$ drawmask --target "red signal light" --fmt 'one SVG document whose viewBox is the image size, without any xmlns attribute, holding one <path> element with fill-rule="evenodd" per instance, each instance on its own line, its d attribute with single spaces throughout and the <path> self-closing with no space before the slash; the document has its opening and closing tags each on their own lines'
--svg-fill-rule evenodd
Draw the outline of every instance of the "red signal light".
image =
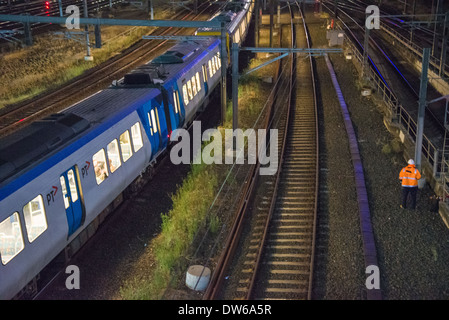
<svg viewBox="0 0 449 320">
<path fill-rule="evenodd" d="M 50 16 L 49 12 L 50 8 L 50 3 L 49 1 L 45 1 L 45 14 L 46 12 L 47 16 Z"/>
</svg>

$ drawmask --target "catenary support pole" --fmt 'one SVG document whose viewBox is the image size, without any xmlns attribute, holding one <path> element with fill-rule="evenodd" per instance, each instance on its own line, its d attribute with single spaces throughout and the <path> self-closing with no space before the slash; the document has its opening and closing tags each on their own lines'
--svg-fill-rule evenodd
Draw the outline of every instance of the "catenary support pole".
<svg viewBox="0 0 449 320">
<path fill-rule="evenodd" d="M 221 23 L 221 50 L 220 54 L 221 62 L 221 122 L 223 126 L 226 119 L 226 108 L 227 100 L 226 85 L 227 77 L 226 73 L 227 65 L 227 40 L 226 25 L 223 20 Z"/>
<path fill-rule="evenodd" d="M 273 32 L 274 16 L 273 18 L 274 12 L 274 0 L 270 0 L 270 9 L 269 7 L 270 15 L 270 32 L 269 43 L 269 47 L 273 47 Z"/>
<path fill-rule="evenodd" d="M 423 51 L 422 66 L 422 70 L 420 83 L 419 102 L 417 128 L 416 142 L 415 149 L 415 162 L 416 166 L 420 171 L 421 167 L 421 162 L 422 146 L 424 126 L 424 121 L 426 105 L 427 94 L 428 76 L 428 71 L 431 49 L 432 48 L 424 48 Z"/>
<path fill-rule="evenodd" d="M 232 43 L 232 96 L 233 118 L 233 127 L 234 133 L 238 126 L 238 82 L 239 78 L 238 61 L 239 50 L 238 43 Z"/>
<path fill-rule="evenodd" d="M 416 10 L 416 0 L 413 0 L 412 7 L 412 22 L 415 18 Z M 411 43 L 415 40 L 414 39 L 415 28 L 413 24 L 410 31 L 410 41 Z"/>
<path fill-rule="evenodd" d="M 93 57 L 91 55 L 90 43 L 89 38 L 89 28 L 87 23 L 85 26 L 85 30 L 86 46 L 87 50 L 86 55 L 84 59 L 87 61 L 92 61 L 93 59 Z M 87 0 L 84 0 L 84 14 L 85 18 L 88 18 L 88 11 L 87 4 Z"/>
<path fill-rule="evenodd" d="M 444 21 L 443 30 L 442 46 L 440 60 L 440 72 L 439 76 L 444 79 L 445 73 L 445 68 L 447 53 L 447 44 L 449 36 L 449 12 L 446 12 Z"/>
<path fill-rule="evenodd" d="M 439 23 L 439 19 L 438 15 L 440 12 L 440 0 L 435 0 L 437 1 L 436 3 L 435 14 L 434 19 L 430 19 L 433 20 L 435 20 L 434 27 L 433 38 L 432 55 L 435 56 L 437 52 L 438 44 L 438 39 L 437 35 L 438 31 L 437 32 L 437 27 Z"/>
<path fill-rule="evenodd" d="M 255 11 L 254 9 L 255 17 L 255 46 L 258 47 L 259 45 L 259 38 L 260 20 L 259 22 L 260 16 L 260 2 L 259 0 L 255 0 Z"/>
<path fill-rule="evenodd" d="M 363 57 L 362 76 L 362 77 L 365 76 L 366 72 L 366 71 L 368 68 L 368 53 L 369 47 L 370 29 L 365 25 L 365 35 L 364 40 Z M 366 16 L 366 19 L 368 19 L 368 13 Z"/>
<path fill-rule="evenodd" d="M 27 46 L 31 46 L 33 45 L 33 41 L 31 29 L 31 24 L 30 22 L 26 22 L 22 24 L 24 25 L 24 26 L 25 44 Z"/>
<path fill-rule="evenodd" d="M 153 0 L 150 0 L 150 16 L 151 20 L 154 20 L 154 11 L 153 4 Z"/>
</svg>

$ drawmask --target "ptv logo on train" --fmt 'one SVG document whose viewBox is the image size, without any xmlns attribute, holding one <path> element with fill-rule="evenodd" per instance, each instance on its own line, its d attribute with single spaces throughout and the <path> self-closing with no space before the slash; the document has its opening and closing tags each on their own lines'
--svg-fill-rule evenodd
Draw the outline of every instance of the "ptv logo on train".
<svg viewBox="0 0 449 320">
<path fill-rule="evenodd" d="M 49 205 L 52 203 L 50 202 L 54 202 L 54 198 L 58 190 L 58 187 L 54 186 L 52 186 L 53 191 L 52 189 L 46 196 L 48 206 Z"/>
<path fill-rule="evenodd" d="M 90 167 L 90 163 L 89 161 L 85 161 L 86 164 L 81 168 L 81 170 L 82 178 L 83 178 L 88 175 L 88 171 Z"/>
</svg>

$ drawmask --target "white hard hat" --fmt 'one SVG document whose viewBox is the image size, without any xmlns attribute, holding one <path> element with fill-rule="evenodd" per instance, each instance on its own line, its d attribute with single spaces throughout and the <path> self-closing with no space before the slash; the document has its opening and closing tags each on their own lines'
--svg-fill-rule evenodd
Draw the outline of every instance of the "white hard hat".
<svg viewBox="0 0 449 320">
<path fill-rule="evenodd" d="M 408 164 L 411 165 L 415 165 L 415 163 L 413 159 L 409 159 L 411 160 L 408 160 Z"/>
</svg>

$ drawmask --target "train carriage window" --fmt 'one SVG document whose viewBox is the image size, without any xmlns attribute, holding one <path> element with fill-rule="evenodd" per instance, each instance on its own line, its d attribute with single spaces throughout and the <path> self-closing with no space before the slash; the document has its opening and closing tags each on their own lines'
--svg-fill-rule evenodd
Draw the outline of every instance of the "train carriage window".
<svg viewBox="0 0 449 320">
<path fill-rule="evenodd" d="M 206 68 L 206 64 L 203 64 L 202 68 L 203 76 L 204 81 L 207 82 L 207 75 Z"/>
<path fill-rule="evenodd" d="M 187 87 L 185 83 L 182 88 L 183 90 L 183 95 L 184 105 L 186 105 L 190 102 L 189 101 L 187 90 Z"/>
<path fill-rule="evenodd" d="M 201 85 L 199 72 L 198 71 L 195 75 L 196 83 L 198 92 L 201 91 Z"/>
<path fill-rule="evenodd" d="M 93 161 L 96 178 L 97 183 L 98 185 L 104 181 L 108 176 L 108 172 L 106 162 L 106 158 L 104 149 L 102 149 L 96 153 L 93 157 Z"/>
<path fill-rule="evenodd" d="M 214 74 L 213 73 L 212 64 L 211 60 L 208 61 L 209 73 L 210 77 L 212 78 Z"/>
<path fill-rule="evenodd" d="M 215 55 L 211 60 L 212 60 L 212 69 L 214 75 L 216 72 L 215 58 L 214 60 Z"/>
<path fill-rule="evenodd" d="M 47 228 L 47 223 L 44 205 L 42 196 L 39 195 L 28 203 L 23 207 L 23 211 L 24 215 L 26 228 L 29 242 L 32 242 L 44 232 Z"/>
<path fill-rule="evenodd" d="M 143 142 L 141 132 L 140 123 L 138 122 L 132 126 L 131 129 L 131 133 L 134 150 L 135 153 L 143 147 Z"/>
<path fill-rule="evenodd" d="M 14 212 L 12 215 L 0 222 L 0 254 L 3 265 L 5 265 L 19 253 L 24 248 L 24 244 L 18 212 Z"/>
<path fill-rule="evenodd" d="M 177 91 L 173 91 L 173 95 L 174 107 L 176 113 L 179 113 L 179 96 Z"/>
<path fill-rule="evenodd" d="M 155 112 L 154 110 L 156 109 L 152 109 L 151 112 L 151 117 L 152 127 L 154 132 L 158 132 L 158 128 L 156 122 Z"/>
<path fill-rule="evenodd" d="M 152 137 L 154 132 L 153 129 L 152 122 L 150 112 L 148 112 L 148 116 L 150 131 Z"/>
<path fill-rule="evenodd" d="M 197 92 L 197 88 L 195 76 L 194 75 L 191 79 L 192 88 L 193 94 L 193 96 L 196 96 Z"/>
<path fill-rule="evenodd" d="M 190 100 L 194 99 L 193 98 L 192 85 L 190 80 L 188 80 L 187 83 L 187 88 L 189 99 Z"/>
<path fill-rule="evenodd" d="M 155 111 L 157 123 L 157 127 L 161 133 L 159 118 L 158 113 L 158 112 L 157 108 L 155 108 Z"/>
<path fill-rule="evenodd" d="M 131 157 L 133 153 L 132 152 L 130 138 L 129 131 L 127 130 L 121 135 L 120 136 L 120 144 L 123 161 L 125 162 Z"/>
<path fill-rule="evenodd" d="M 217 53 L 216 58 L 216 62 L 219 70 L 220 67 L 221 69 L 221 62 L 220 55 L 221 54 Z"/>
<path fill-rule="evenodd" d="M 119 151 L 117 139 L 115 139 L 107 145 L 107 150 L 109 165 L 109 169 L 112 173 L 118 168 L 121 166 L 121 163 Z"/>
<path fill-rule="evenodd" d="M 69 206 L 70 205 L 69 200 L 67 196 L 67 188 L 65 183 L 65 179 L 64 176 L 60 176 L 60 181 L 62 188 L 62 193 L 64 201 L 65 207 L 66 210 Z"/>
<path fill-rule="evenodd" d="M 71 194 L 71 199 L 72 203 L 76 202 L 78 199 L 78 193 L 76 183 L 75 175 L 73 170 L 71 168 L 67 173 L 68 180 L 69 182 L 69 186 Z"/>
<path fill-rule="evenodd" d="M 237 30 L 234 35 L 234 42 L 239 43 L 240 43 L 240 39 L 239 30 Z"/>
</svg>

